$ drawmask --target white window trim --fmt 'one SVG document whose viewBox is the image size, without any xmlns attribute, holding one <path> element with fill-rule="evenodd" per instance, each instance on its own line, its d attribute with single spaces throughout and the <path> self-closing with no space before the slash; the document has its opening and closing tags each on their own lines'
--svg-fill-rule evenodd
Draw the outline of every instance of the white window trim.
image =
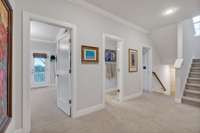
<svg viewBox="0 0 200 133">
<path fill-rule="evenodd" d="M 195 37 L 199 37 L 200 35 L 200 33 L 197 32 L 197 30 L 200 30 L 200 28 L 198 29 L 195 28 L 195 24 L 200 24 L 200 19 L 196 21 L 193 20 L 198 17 L 200 18 L 200 16 L 197 16 L 192 19 L 193 23 L 194 31 L 194 35 Z"/>
</svg>

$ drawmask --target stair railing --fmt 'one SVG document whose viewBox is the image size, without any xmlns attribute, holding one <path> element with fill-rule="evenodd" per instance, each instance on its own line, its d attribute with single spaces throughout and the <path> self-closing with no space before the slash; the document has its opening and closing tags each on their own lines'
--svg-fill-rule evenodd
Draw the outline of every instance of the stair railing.
<svg viewBox="0 0 200 133">
<path fill-rule="evenodd" d="M 166 91 L 166 88 L 165 87 L 156 73 L 157 72 L 152 72 L 153 74 L 159 82 L 162 87 L 163 90 Z"/>
</svg>

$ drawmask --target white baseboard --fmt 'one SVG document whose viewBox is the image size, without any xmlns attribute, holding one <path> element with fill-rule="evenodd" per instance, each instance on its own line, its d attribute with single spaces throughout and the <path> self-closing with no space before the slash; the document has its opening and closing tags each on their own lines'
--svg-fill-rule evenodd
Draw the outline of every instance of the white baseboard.
<svg viewBox="0 0 200 133">
<path fill-rule="evenodd" d="M 139 92 L 132 94 L 128 96 L 123 97 L 122 100 L 122 101 L 126 101 L 134 98 L 140 97 L 143 93 L 142 91 L 140 92 Z"/>
<path fill-rule="evenodd" d="M 181 98 L 175 98 L 175 102 L 178 103 L 182 103 L 182 102 Z"/>
<path fill-rule="evenodd" d="M 82 116 L 87 115 L 94 112 L 104 109 L 106 107 L 102 104 L 100 104 L 95 106 L 94 106 L 84 109 L 77 111 L 77 112 L 74 117 L 77 118 Z"/>
<path fill-rule="evenodd" d="M 19 129 L 15 130 L 15 133 L 24 133 L 23 130 L 24 129 Z"/>
</svg>

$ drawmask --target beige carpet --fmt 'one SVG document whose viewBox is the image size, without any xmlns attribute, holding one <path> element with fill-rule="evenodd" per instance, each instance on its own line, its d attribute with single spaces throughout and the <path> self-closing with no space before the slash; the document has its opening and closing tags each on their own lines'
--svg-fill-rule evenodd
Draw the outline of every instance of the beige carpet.
<svg viewBox="0 0 200 133">
<path fill-rule="evenodd" d="M 172 97 L 165 96 L 158 94 L 145 94 L 141 97 L 121 104 L 108 104 L 104 110 L 82 117 L 78 119 L 72 119 L 68 118 L 60 111 L 56 107 L 55 90 L 46 88 L 47 89 L 33 91 L 32 96 L 32 133 L 200 133 L 200 108 L 196 108 L 191 106 L 180 104 L 175 104 Z"/>
</svg>

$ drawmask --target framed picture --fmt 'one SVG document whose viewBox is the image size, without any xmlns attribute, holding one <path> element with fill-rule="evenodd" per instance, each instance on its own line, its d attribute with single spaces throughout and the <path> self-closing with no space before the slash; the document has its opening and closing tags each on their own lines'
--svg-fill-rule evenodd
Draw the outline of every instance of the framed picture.
<svg viewBox="0 0 200 133">
<path fill-rule="evenodd" d="M 87 46 L 82 46 L 81 51 L 81 56 L 83 65 L 84 64 L 97 64 L 99 61 L 99 48 L 95 47 Z"/>
<path fill-rule="evenodd" d="M 105 52 L 105 62 L 116 62 L 117 58 L 117 55 L 116 50 L 114 50 L 106 49 Z"/>
<path fill-rule="evenodd" d="M 0 0 L 0 133 L 4 133 L 11 119 L 12 115 L 12 9 L 8 1 L 9 0 Z"/>
<path fill-rule="evenodd" d="M 138 54 L 137 50 L 131 49 L 130 48 L 128 52 L 129 56 L 128 54 L 129 58 L 129 72 L 137 72 L 138 70 Z"/>
</svg>

